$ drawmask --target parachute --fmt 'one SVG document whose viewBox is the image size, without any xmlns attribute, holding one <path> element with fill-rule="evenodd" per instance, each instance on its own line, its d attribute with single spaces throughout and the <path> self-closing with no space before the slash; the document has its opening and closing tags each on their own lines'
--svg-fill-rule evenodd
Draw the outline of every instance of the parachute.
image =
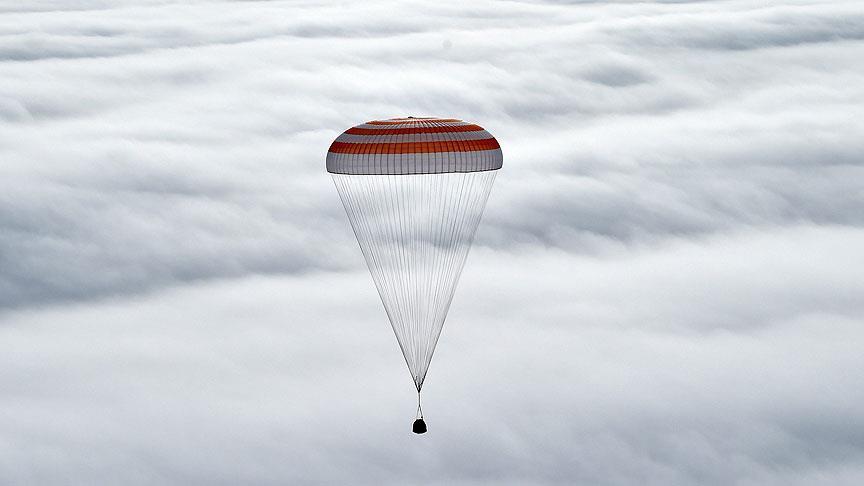
<svg viewBox="0 0 864 486">
<path fill-rule="evenodd" d="M 411 429 L 416 433 L 427 432 L 420 402 L 420 393 L 458 282 L 498 170 L 502 167 L 502 153 L 498 141 L 480 126 L 455 119 L 409 117 L 367 122 L 346 130 L 330 145 L 325 165 L 334 182 L 414 382 L 418 395 L 417 417 Z"/>
</svg>

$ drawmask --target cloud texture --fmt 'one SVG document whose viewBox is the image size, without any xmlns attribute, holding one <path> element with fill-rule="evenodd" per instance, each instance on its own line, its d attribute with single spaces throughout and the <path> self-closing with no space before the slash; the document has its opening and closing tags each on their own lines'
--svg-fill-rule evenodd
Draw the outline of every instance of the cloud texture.
<svg viewBox="0 0 864 486">
<path fill-rule="evenodd" d="M 663 3 L 539 2 L 196 2 L 96 1 L 0 3 L 0 423 L 0 484 L 235 484 L 342 483 L 365 484 L 860 484 L 864 480 L 863 343 L 864 180 L 864 12 L 856 2 L 693 2 Z M 407 433 L 414 404 L 411 382 L 323 162 L 326 147 L 341 130 L 365 120 L 408 115 L 453 116 L 480 123 L 498 138 L 506 156 L 424 389 L 430 433 L 420 439 Z"/>
</svg>

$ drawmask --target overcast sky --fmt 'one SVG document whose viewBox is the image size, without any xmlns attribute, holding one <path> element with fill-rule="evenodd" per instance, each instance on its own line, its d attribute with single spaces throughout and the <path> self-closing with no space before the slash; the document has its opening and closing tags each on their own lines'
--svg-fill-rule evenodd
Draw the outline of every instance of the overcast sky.
<svg viewBox="0 0 864 486">
<path fill-rule="evenodd" d="M 639 3 L 508 1 L 429 2 L 0 0 L 0 484 L 11 485 L 415 484 L 766 485 L 864 485 L 864 10 L 860 2 L 754 1 Z M 332 183 L 323 166 L 328 145 L 342 130 L 364 121 L 409 115 L 455 117 L 481 124 L 499 139 L 505 158 L 424 387 L 425 437 L 409 433 L 417 395 Z"/>
</svg>

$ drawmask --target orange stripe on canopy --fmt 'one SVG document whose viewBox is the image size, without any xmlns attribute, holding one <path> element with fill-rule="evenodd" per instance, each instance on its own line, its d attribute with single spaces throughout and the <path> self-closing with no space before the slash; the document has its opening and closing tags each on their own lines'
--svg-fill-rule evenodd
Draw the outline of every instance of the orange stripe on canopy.
<svg viewBox="0 0 864 486">
<path fill-rule="evenodd" d="M 429 153 L 442 152 L 468 152 L 499 149 L 500 145 L 494 137 L 489 139 L 473 140 L 444 141 L 398 143 L 357 143 L 333 142 L 328 152 L 337 153 L 374 155 L 387 154 Z"/>
</svg>

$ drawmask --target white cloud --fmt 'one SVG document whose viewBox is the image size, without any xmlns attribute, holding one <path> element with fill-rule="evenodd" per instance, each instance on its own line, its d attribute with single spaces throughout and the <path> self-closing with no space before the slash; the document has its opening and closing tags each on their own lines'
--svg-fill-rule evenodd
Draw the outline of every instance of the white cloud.
<svg viewBox="0 0 864 486">
<path fill-rule="evenodd" d="M 864 477 L 860 381 L 861 296 L 864 119 L 864 20 L 856 2 L 787 2 L 756 7 L 750 2 L 643 3 L 441 2 L 103 2 L 0 2 L 0 389 L 0 483 L 175 484 L 333 482 L 464 484 L 482 483 L 695 484 L 859 484 Z M 499 138 L 506 157 L 428 380 L 429 435 L 419 439 L 406 433 L 415 397 L 323 162 L 327 145 L 343 129 L 367 119 L 406 115 L 456 116 L 480 123 Z"/>
<path fill-rule="evenodd" d="M 157 293 L 146 298 L 12 313 L 2 320 L 0 383 L 5 391 L 0 429 L 10 445 L 3 453 L 3 483 L 80 481 L 184 484 L 305 481 L 389 483 L 464 481 L 632 483 L 637 477 L 673 484 L 786 483 L 789 470 L 847 485 L 860 477 L 861 378 L 853 370 L 860 365 L 860 285 L 845 270 L 847 264 L 859 265 L 863 231 L 798 228 L 784 233 L 677 243 L 667 248 L 616 258 L 577 257 L 555 252 L 508 259 L 490 250 L 479 251 L 468 268 L 426 388 L 425 405 L 431 433 L 419 439 L 407 432 L 413 409 L 411 382 L 365 271 L 232 280 Z M 826 255 L 809 260 L 798 257 L 804 254 Z"/>
</svg>

